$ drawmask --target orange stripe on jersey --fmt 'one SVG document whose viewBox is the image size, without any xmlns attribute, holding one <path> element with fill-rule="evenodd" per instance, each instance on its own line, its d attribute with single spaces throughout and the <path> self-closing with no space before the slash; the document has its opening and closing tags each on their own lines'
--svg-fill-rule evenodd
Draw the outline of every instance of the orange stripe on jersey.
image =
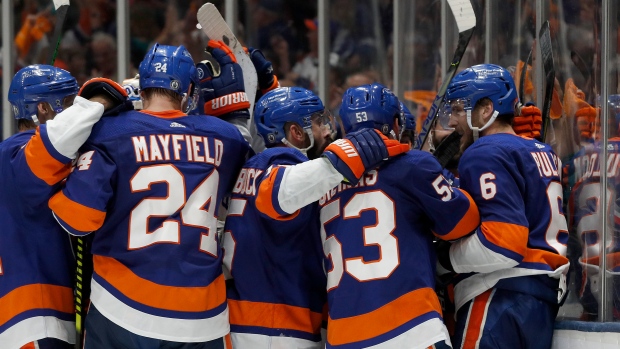
<svg viewBox="0 0 620 349">
<path fill-rule="evenodd" d="M 441 307 L 435 291 L 430 288 L 422 288 L 410 292 L 383 306 L 373 311 L 363 314 L 351 317 L 339 319 L 333 319 L 329 316 L 327 339 L 331 345 L 341 345 L 371 339 L 395 329 L 413 319 L 421 315 L 434 311 L 441 314 Z"/>
<path fill-rule="evenodd" d="M 479 211 L 472 197 L 465 191 L 458 188 L 454 188 L 460 191 L 469 201 L 469 207 L 467 211 L 461 219 L 453 229 L 447 234 L 441 236 L 436 234 L 434 234 L 444 240 L 454 240 L 462 237 L 467 235 L 476 229 L 480 223 L 480 216 Z"/>
<path fill-rule="evenodd" d="M 463 342 L 461 349 L 478 349 L 477 344 L 481 336 L 486 316 L 486 313 L 493 289 L 491 289 L 474 298 L 468 315 Z"/>
<path fill-rule="evenodd" d="M 47 284 L 32 284 L 19 287 L 11 291 L 0 299 L 0 327 L 14 317 L 26 311 L 33 309 L 51 309 L 70 314 L 74 312 L 73 293 L 72 288 Z"/>
<path fill-rule="evenodd" d="M 488 221 L 481 223 L 481 230 L 487 240 L 495 245 L 514 252 L 522 256 L 527 255 L 527 244 L 529 232 L 528 228 L 523 226 L 509 223 Z"/>
<path fill-rule="evenodd" d="M 230 333 L 229 333 L 224 336 L 224 340 L 225 348 L 223 349 L 233 349 L 233 347 Z"/>
<path fill-rule="evenodd" d="M 299 214 L 299 210 L 292 214 L 283 216 L 281 215 L 275 210 L 272 199 L 273 191 L 277 174 L 280 170 L 284 171 L 284 168 L 280 167 L 274 167 L 269 174 L 268 178 L 264 179 L 261 183 L 259 187 L 255 202 L 257 209 L 262 213 L 273 219 L 281 221 L 286 221 L 294 219 Z"/>
<path fill-rule="evenodd" d="M 228 302 L 231 325 L 254 326 L 279 329 L 277 328 L 296 330 L 319 335 L 322 322 L 322 313 L 313 312 L 309 309 L 290 305 L 270 303 L 245 301 L 241 301 L 229 299 Z"/>
<path fill-rule="evenodd" d="M 182 287 L 161 285 L 140 277 L 134 273 L 127 267 L 113 258 L 93 254 L 94 271 L 124 295 L 133 300 L 151 307 L 175 311 L 196 312 L 207 311 L 216 308 L 226 301 L 225 283 L 223 273 L 208 286 L 196 287 Z"/>
<path fill-rule="evenodd" d="M 550 266 L 552 271 L 569 262 L 567 258 L 556 253 L 551 252 L 542 250 L 528 248 L 525 256 L 522 262 L 535 263 L 542 263 Z"/>
<path fill-rule="evenodd" d="M 71 163 L 62 163 L 60 162 L 50 155 L 45 146 L 39 132 L 39 128 L 37 128 L 35 134 L 27 144 L 24 150 L 27 163 L 29 167 L 35 176 L 44 181 L 49 185 L 54 185 L 69 175 L 71 168 Z"/>
<path fill-rule="evenodd" d="M 620 266 L 620 252 L 612 252 L 607 254 L 607 268 L 615 268 L 619 266 Z M 593 256 L 582 261 L 587 264 L 599 266 L 600 264 L 600 260 L 599 256 Z"/>
<path fill-rule="evenodd" d="M 65 194 L 61 191 L 57 193 L 50 199 L 48 204 L 50 209 L 61 219 L 75 229 L 81 232 L 91 232 L 97 230 L 102 226 L 106 216 L 105 212 L 101 211 L 85 206 L 73 201 L 64 195 Z"/>
<path fill-rule="evenodd" d="M 176 110 L 158 111 L 160 112 L 150 110 L 142 109 L 144 110 L 140 110 L 140 112 L 153 116 L 165 119 L 166 119 L 178 118 L 183 117 L 188 115 L 182 112 L 183 111 Z"/>
</svg>

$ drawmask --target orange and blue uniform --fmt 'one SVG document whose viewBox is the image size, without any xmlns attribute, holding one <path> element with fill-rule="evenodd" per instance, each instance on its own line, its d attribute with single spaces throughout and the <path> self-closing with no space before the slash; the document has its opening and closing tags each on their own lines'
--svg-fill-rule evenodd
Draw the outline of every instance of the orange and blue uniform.
<svg viewBox="0 0 620 349">
<path fill-rule="evenodd" d="M 230 193 L 235 179 L 249 152 L 249 146 L 235 127 L 219 119 L 202 115 L 186 115 L 179 111 L 156 112 L 130 111 L 115 117 L 104 118 L 94 128 L 64 189 L 52 198 L 49 204 L 59 222 L 67 231 L 78 236 L 95 232 L 92 245 L 94 271 L 91 282 L 91 303 L 102 315 L 117 325 L 139 336 L 177 342 L 207 342 L 229 334 L 228 311 L 222 267 L 222 251 L 216 235 L 217 211 L 223 198 Z M 86 321 L 88 343 L 89 324 L 88 315 Z"/>
<path fill-rule="evenodd" d="M 76 96 L 74 104 L 35 130 L 22 131 L 0 143 L 0 223 L 2 227 L 0 233 L 0 344 L 4 348 L 18 348 L 25 345 L 49 345 L 63 346 L 62 342 L 75 343 L 76 336 L 73 297 L 73 279 L 75 264 L 69 237 L 57 224 L 48 205 L 49 198 L 60 189 L 61 182 L 70 172 L 73 158 L 104 110 L 103 105 Z"/>
<path fill-rule="evenodd" d="M 281 181 L 289 166 L 308 162 L 308 158 L 297 149 L 281 147 L 267 149 L 248 160 L 241 172 L 233 189 L 224 231 L 224 263 L 229 269 L 233 278 L 227 291 L 233 347 L 241 349 L 283 347 L 292 348 L 320 348 L 323 313 L 327 301 L 325 289 L 326 278 L 322 265 L 322 248 L 319 231 L 320 227 L 318 206 L 316 202 L 305 206 L 289 214 L 280 205 L 278 195 Z"/>
<path fill-rule="evenodd" d="M 386 162 L 377 170 L 370 171 L 354 186 L 342 184 L 326 193 L 319 201 L 325 268 L 327 275 L 328 307 L 327 348 L 359 348 L 372 347 L 389 349 L 424 348 L 441 343 L 450 344 L 448 332 L 443 323 L 440 304 L 435 291 L 435 255 L 432 241 L 435 236 L 447 240 L 460 238 L 474 230 L 479 223 L 478 210 L 468 194 L 450 185 L 443 175 L 440 165 L 430 153 L 414 150 Z"/>
<path fill-rule="evenodd" d="M 459 348 L 490 347 L 505 334 L 510 337 L 505 347 L 511 342 L 514 347 L 543 348 L 550 346 L 558 300 L 564 293 L 558 290 L 565 289 L 560 283 L 568 269 L 566 250 L 568 236 L 566 220 L 563 212 L 560 162 L 549 146 L 535 140 L 510 134 L 500 133 L 482 137 L 465 151 L 459 162 L 460 187 L 471 194 L 480 211 L 481 225 L 473 234 L 455 243 L 450 250 L 450 258 L 457 276 L 454 290 L 457 313 L 457 325 L 454 343 Z M 524 331 L 517 339 L 515 326 Z M 530 332 L 529 327 L 539 329 Z"/>
</svg>

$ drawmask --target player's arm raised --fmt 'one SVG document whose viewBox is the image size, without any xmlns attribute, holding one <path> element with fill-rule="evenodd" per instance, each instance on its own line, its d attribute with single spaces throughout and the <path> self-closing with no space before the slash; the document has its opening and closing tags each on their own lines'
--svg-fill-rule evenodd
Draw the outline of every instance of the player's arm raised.
<svg viewBox="0 0 620 349">
<path fill-rule="evenodd" d="M 350 133 L 343 139 L 338 140 L 329 145 L 323 153 L 323 157 L 292 166 L 276 168 L 260 186 L 257 200 L 264 199 L 260 196 L 270 195 L 275 197 L 280 213 L 292 214 L 301 208 L 320 199 L 322 195 L 345 180 L 348 184 L 355 185 L 366 172 L 377 167 L 385 160 L 409 150 L 408 145 L 389 139 L 372 128 Z"/>
</svg>

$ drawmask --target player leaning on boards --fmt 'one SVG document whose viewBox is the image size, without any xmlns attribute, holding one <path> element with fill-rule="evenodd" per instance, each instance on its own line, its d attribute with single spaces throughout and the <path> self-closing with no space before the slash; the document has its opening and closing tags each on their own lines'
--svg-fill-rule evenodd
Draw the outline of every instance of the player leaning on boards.
<svg viewBox="0 0 620 349">
<path fill-rule="evenodd" d="M 0 347 L 10 349 L 19 348 L 30 342 L 33 348 L 72 348 L 75 338 L 73 294 L 73 278 L 74 262 L 69 237 L 56 223 L 47 203 L 52 194 L 59 189 L 59 184 L 70 172 L 72 160 L 76 157 L 78 149 L 84 142 L 104 111 L 122 105 L 122 92 L 117 91 L 115 104 L 112 97 L 105 97 L 104 83 L 109 87 L 116 84 L 112 82 L 88 81 L 77 97 L 78 87 L 76 80 L 69 72 L 49 65 L 30 65 L 18 71 L 11 82 L 8 95 L 18 126 L 18 133 L 0 143 L 0 221 L 2 225 L 0 232 L 0 323 Z"/>
<path fill-rule="evenodd" d="M 80 160 L 67 180 L 65 188 L 50 200 L 50 205 L 60 224 L 72 234 L 81 235 L 95 232 L 92 247 L 94 271 L 91 283 L 91 306 L 86 317 L 85 348 L 136 348 L 185 347 L 209 349 L 230 348 L 228 313 L 221 259 L 222 253 L 216 238 L 217 210 L 223 197 L 229 193 L 249 151 L 249 145 L 234 126 L 218 118 L 201 115 L 185 115 L 191 109 L 198 78 L 192 57 L 185 48 L 155 44 L 146 55 L 139 67 L 141 94 L 144 110 L 123 113 L 116 118 L 103 118 L 96 126 L 82 150 Z"/>
<path fill-rule="evenodd" d="M 446 268 L 459 273 L 454 291 L 457 314 L 456 332 L 453 342 L 457 348 L 509 348 L 550 349 L 554 322 L 559 302 L 565 291 L 564 277 L 569 265 L 566 257 L 567 227 L 562 210 L 562 188 L 559 175 L 559 161 L 550 146 L 530 138 L 518 137 L 510 126 L 520 107 L 514 82 L 508 71 L 496 65 L 484 64 L 471 67 L 456 75 L 448 87 L 446 97 L 451 109 L 450 124 L 462 136 L 461 147 L 464 152 L 459 163 L 460 187 L 471 194 L 480 211 L 481 225 L 474 233 L 454 243 L 451 247 L 438 249 L 439 262 Z"/>
</svg>

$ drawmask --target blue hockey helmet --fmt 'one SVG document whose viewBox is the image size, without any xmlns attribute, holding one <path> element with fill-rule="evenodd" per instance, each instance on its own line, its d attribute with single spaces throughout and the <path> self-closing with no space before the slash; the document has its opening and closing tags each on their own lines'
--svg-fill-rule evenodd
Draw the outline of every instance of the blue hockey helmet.
<svg viewBox="0 0 620 349">
<path fill-rule="evenodd" d="M 181 95 L 185 95 L 189 90 L 192 83 L 194 87 L 198 85 L 198 76 L 192 56 L 183 45 L 179 46 L 169 46 L 156 43 L 148 52 L 139 66 L 139 83 L 140 89 L 155 88 L 161 88 L 171 90 Z"/>
<path fill-rule="evenodd" d="M 493 64 L 479 64 L 466 69 L 456 75 L 451 81 L 447 88 L 446 95 L 448 105 L 458 100 L 463 101 L 463 110 L 473 110 L 477 102 L 483 98 L 489 98 L 493 103 L 494 110 L 498 112 L 498 115 L 514 115 L 515 109 L 519 100 L 513 79 L 508 70 Z"/>
<path fill-rule="evenodd" d="M 19 70 L 12 79 L 9 89 L 8 100 L 11 104 L 15 119 L 21 119 L 36 120 L 31 117 L 37 114 L 37 105 L 41 102 L 47 102 L 53 109 L 57 113 L 61 112 L 66 104 L 64 98 L 78 94 L 79 89 L 76 79 L 67 71 L 50 65 L 30 65 Z"/>
<path fill-rule="evenodd" d="M 349 133 L 364 128 L 374 128 L 386 135 L 392 131 L 394 119 L 397 118 L 400 120 L 400 103 L 397 98 L 389 89 L 379 83 L 374 83 L 350 88 L 343 95 L 340 111 L 340 115 L 345 133 Z"/>
<path fill-rule="evenodd" d="M 320 98 L 310 91 L 304 88 L 298 87 L 282 87 L 270 91 L 261 97 L 256 104 L 254 112 L 254 118 L 258 132 L 264 140 L 266 147 L 271 147 L 276 145 L 285 143 L 286 137 L 284 127 L 286 123 L 293 122 L 298 124 L 304 128 L 311 136 L 312 117 L 316 115 L 323 115 L 325 110 L 324 106 Z"/>
</svg>

